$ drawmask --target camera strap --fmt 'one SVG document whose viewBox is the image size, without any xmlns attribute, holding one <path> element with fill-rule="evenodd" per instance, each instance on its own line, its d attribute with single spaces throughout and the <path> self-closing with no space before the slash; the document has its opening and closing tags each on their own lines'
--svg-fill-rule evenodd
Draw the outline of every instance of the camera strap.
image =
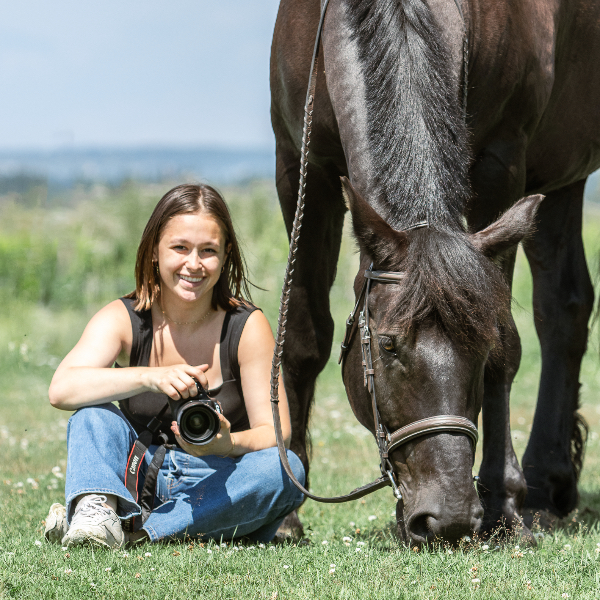
<svg viewBox="0 0 600 600">
<path fill-rule="evenodd" d="M 148 468 L 142 489 L 138 491 L 138 481 L 140 468 L 144 461 L 145 454 L 152 442 L 153 437 L 161 424 L 161 419 L 169 405 L 167 404 L 156 417 L 152 418 L 144 431 L 140 433 L 133 446 L 127 462 L 124 481 L 126 487 L 136 503 L 140 505 L 142 511 L 140 516 L 129 519 L 122 524 L 124 530 L 130 533 L 139 531 L 153 510 L 158 473 L 164 461 L 167 449 L 172 447 L 168 442 L 167 436 L 163 433 L 159 434 L 159 438 L 164 442 L 158 447 Z"/>
</svg>

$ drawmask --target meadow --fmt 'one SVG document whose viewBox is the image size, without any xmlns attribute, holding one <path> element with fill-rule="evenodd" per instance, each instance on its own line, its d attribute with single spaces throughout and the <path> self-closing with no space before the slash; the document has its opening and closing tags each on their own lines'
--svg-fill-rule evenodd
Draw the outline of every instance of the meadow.
<svg viewBox="0 0 600 600">
<path fill-rule="evenodd" d="M 65 435 L 69 414 L 50 407 L 46 392 L 55 367 L 77 340 L 88 319 L 101 305 L 133 289 L 133 267 L 138 239 L 152 208 L 168 186 L 127 183 L 115 188 L 92 185 L 44 202 L 43 195 L 0 197 L 0 448 L 4 458 L 0 463 L 0 598 L 142 598 L 166 600 L 197 597 L 221 599 L 390 599 L 535 598 L 600 598 L 600 350 L 597 327 L 593 328 L 581 378 L 581 409 L 591 428 L 582 476 L 580 507 L 551 533 L 539 533 L 537 547 L 525 547 L 516 539 L 466 540 L 457 548 L 436 546 L 416 552 L 403 548 L 394 536 L 394 498 L 389 488 L 345 505 L 326 505 L 307 500 L 299 512 L 307 533 L 304 542 L 262 546 L 188 543 L 145 545 L 116 552 L 83 547 L 66 551 L 43 540 L 43 521 L 51 503 L 64 501 Z M 353 304 L 352 283 L 358 262 L 348 220 L 332 301 L 336 330 L 331 360 L 319 380 L 311 423 L 312 449 L 311 488 L 321 496 L 344 493 L 378 476 L 376 443 L 355 419 L 346 400 L 336 360 L 344 322 Z M 252 296 L 275 327 L 281 285 L 287 257 L 287 240 L 272 183 L 257 181 L 223 191 L 231 207 L 253 281 L 258 287 Z M 520 252 L 514 287 L 514 312 L 523 343 L 523 360 L 514 385 L 511 418 L 514 444 L 519 458 L 523 453 L 533 415 L 539 374 L 539 350 L 532 319 L 530 273 Z M 593 202 L 587 205 L 584 234 L 590 269 L 597 284 L 600 252 L 600 209 Z"/>
</svg>

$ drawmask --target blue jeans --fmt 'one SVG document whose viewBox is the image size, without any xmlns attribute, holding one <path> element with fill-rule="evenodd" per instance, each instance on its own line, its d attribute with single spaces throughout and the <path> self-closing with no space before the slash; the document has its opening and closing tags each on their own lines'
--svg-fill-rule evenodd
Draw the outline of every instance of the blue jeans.
<svg viewBox="0 0 600 600">
<path fill-rule="evenodd" d="M 196 458 L 178 448 L 168 451 L 158 477 L 154 509 L 143 527 L 152 542 L 168 538 L 199 537 L 205 539 L 231 539 L 244 536 L 263 542 L 271 541 L 284 517 L 300 505 L 304 497 L 292 483 L 281 466 L 277 448 L 248 453 L 238 458 L 225 458 L 213 455 Z M 69 523 L 74 509 L 73 500 L 82 494 L 111 494 L 117 496 L 119 517 L 124 520 L 141 514 L 141 509 L 124 485 L 124 475 L 129 454 L 137 435 L 121 411 L 111 404 L 80 409 L 71 416 L 67 431 L 68 458 L 65 491 Z M 296 477 L 304 483 L 304 469 L 298 457 L 288 449 L 288 459 Z M 146 453 L 138 486 L 140 490 L 156 446 L 152 446 Z"/>
</svg>

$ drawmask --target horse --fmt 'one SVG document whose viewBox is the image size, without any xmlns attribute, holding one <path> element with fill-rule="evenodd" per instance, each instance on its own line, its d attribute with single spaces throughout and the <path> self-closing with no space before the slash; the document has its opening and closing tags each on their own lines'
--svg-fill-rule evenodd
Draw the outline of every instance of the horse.
<svg viewBox="0 0 600 600">
<path fill-rule="evenodd" d="M 578 411 L 579 375 L 594 298 L 581 238 L 583 193 L 586 177 L 600 166 L 600 72 L 600 3 L 589 0 L 495 0 L 330 0 L 323 26 L 308 160 L 305 213 L 291 291 L 282 369 L 294 427 L 291 448 L 309 469 L 308 421 L 316 379 L 330 356 L 334 327 L 329 308 L 329 291 L 334 281 L 345 215 L 349 209 L 361 257 L 354 290 L 359 303 L 366 270 L 375 269 L 402 274 L 394 283 L 372 282 L 368 304 L 375 388 L 383 424 L 388 432 L 433 415 L 460 415 L 475 423 L 482 413 L 483 455 L 476 489 L 473 479 L 474 448 L 467 435 L 443 431 L 422 435 L 391 451 L 390 460 L 403 497 L 396 506 L 398 536 L 406 543 L 421 545 L 436 539 L 455 543 L 466 535 L 491 533 L 501 525 L 531 540 L 531 516 L 563 517 L 575 508 L 587 429 Z M 287 230 L 291 231 L 296 203 L 306 90 L 321 7 L 320 0 L 281 0 L 274 32 L 270 67 L 272 124 L 276 141 L 276 185 Z M 520 364 L 521 345 L 510 308 L 512 279 L 517 247 L 521 241 L 532 270 L 535 325 L 541 346 L 542 370 L 533 427 L 520 468 L 511 442 L 509 403 L 511 385 Z M 354 330 L 341 373 L 351 407 L 359 422 L 376 434 L 375 418 L 361 365 L 361 339 Z M 289 515 L 287 527 L 302 527 L 296 515 Z"/>
</svg>

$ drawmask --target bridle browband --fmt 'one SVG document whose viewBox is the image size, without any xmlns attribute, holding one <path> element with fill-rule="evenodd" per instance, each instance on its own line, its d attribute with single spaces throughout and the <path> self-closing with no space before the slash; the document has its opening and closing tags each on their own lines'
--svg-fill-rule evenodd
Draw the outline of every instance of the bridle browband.
<svg viewBox="0 0 600 600">
<path fill-rule="evenodd" d="M 474 451 L 478 440 L 477 426 L 464 417 L 451 415 L 438 415 L 419 420 L 390 433 L 381 421 L 376 398 L 371 350 L 371 338 L 369 326 L 369 295 L 373 281 L 385 284 L 400 284 L 405 276 L 402 272 L 373 271 L 371 266 L 364 273 L 364 281 L 355 305 L 347 321 L 339 362 L 343 362 L 355 330 L 356 314 L 362 303 L 358 324 L 360 330 L 362 362 L 364 374 L 364 382 L 371 396 L 376 439 L 380 455 L 381 477 L 370 483 L 354 490 L 347 495 L 332 497 L 322 497 L 312 494 L 298 481 L 289 464 L 282 432 L 278 398 L 279 374 L 284 345 L 291 286 L 305 204 L 305 195 L 309 145 L 312 123 L 320 42 L 324 20 L 329 0 L 323 1 L 313 53 L 304 113 L 304 122 L 301 153 L 300 178 L 296 211 L 291 234 L 288 260 L 281 297 L 277 331 L 271 371 L 271 401 L 277 445 L 282 466 L 293 483 L 304 495 L 316 501 L 327 503 L 338 503 L 354 500 L 387 486 L 391 486 L 398 501 L 402 498 L 389 457 L 390 453 L 405 444 L 425 435 L 444 433 L 455 433 L 467 435 L 472 441 Z M 466 111 L 466 104 L 468 56 L 468 43 L 466 25 L 463 43 L 463 110 Z M 429 227 L 427 220 L 413 225 L 405 230 Z M 465 20 L 459 0 L 454 0 L 461 16 Z"/>
</svg>

